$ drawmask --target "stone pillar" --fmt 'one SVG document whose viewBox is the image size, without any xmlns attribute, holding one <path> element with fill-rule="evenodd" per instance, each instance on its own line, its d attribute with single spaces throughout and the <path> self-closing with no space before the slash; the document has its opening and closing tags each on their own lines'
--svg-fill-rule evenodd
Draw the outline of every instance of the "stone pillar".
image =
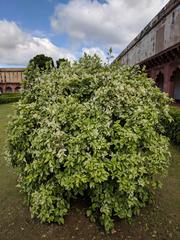
<svg viewBox="0 0 180 240">
<path fill-rule="evenodd" d="M 156 73 L 154 69 L 151 69 L 150 72 L 150 76 L 153 80 L 154 78 L 154 82 L 156 78 Z"/>
<path fill-rule="evenodd" d="M 171 91 L 172 85 L 171 87 L 172 83 L 171 80 L 172 70 L 169 64 L 167 63 L 164 68 L 164 86 L 163 88 L 164 92 L 168 93 L 171 97 L 172 94 Z"/>
<path fill-rule="evenodd" d="M 5 82 L 2 87 L 3 87 L 3 93 L 5 93 L 6 86 Z"/>
<path fill-rule="evenodd" d="M 169 69 L 170 73 L 170 96 L 173 97 L 174 97 L 174 74 L 178 68 L 179 65 L 178 65 L 180 62 L 178 61 L 174 61 L 169 64 L 169 68 L 170 70 Z"/>
</svg>

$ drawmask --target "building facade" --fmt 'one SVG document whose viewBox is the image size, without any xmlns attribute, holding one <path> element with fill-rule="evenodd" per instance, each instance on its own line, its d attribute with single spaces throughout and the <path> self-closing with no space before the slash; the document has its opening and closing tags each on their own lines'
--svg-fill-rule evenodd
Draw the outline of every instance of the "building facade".
<svg viewBox="0 0 180 240">
<path fill-rule="evenodd" d="M 21 83 L 23 79 L 23 73 L 25 69 L 26 68 L 0 68 L 0 93 L 12 93 L 19 92 L 21 87 Z"/>
<path fill-rule="evenodd" d="M 122 64 L 127 65 L 134 65 L 138 64 L 141 66 L 145 65 L 149 76 L 155 80 L 157 85 L 161 90 L 166 92 L 178 102 L 180 99 L 180 0 L 170 0 L 166 6 L 165 6 L 141 32 L 115 60 L 118 61 Z"/>
</svg>

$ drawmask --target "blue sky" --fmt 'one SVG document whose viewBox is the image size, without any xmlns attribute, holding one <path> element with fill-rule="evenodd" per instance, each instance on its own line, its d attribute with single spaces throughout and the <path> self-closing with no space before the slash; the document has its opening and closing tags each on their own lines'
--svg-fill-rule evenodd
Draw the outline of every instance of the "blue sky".
<svg viewBox="0 0 180 240">
<path fill-rule="evenodd" d="M 37 54 L 42 53 L 52 57 L 55 60 L 61 57 L 69 58 L 71 60 L 76 59 L 85 52 L 89 54 L 97 53 L 104 61 L 106 57 L 106 52 L 109 47 L 113 47 L 115 56 L 121 51 L 158 12 L 167 2 L 167 0 L 103 0 L 0 0 L 0 30 L 1 34 L 0 41 L 0 67 L 7 66 L 26 66 L 30 58 Z"/>
</svg>

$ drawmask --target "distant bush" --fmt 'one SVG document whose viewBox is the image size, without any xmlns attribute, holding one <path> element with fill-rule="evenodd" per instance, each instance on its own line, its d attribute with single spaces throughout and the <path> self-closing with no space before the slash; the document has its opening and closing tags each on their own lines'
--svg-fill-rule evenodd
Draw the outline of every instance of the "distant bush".
<svg viewBox="0 0 180 240">
<path fill-rule="evenodd" d="M 167 121 L 165 123 L 166 135 L 169 137 L 172 142 L 176 144 L 180 144 L 180 108 L 175 107 L 171 107 L 170 112 L 171 118 L 172 116 L 172 120 L 171 122 Z"/>
<path fill-rule="evenodd" d="M 74 64 L 62 64 L 61 69 L 54 69 L 50 72 L 39 75 L 36 71 L 36 78 L 29 83 L 27 78 L 22 98 L 18 104 L 17 115 L 9 128 L 9 155 L 12 165 L 19 168 L 19 184 L 22 191 L 27 195 L 32 215 L 37 217 L 43 222 L 53 222 L 64 223 L 64 217 L 70 208 L 71 200 L 83 196 L 89 199 L 89 208 L 87 214 L 93 222 L 98 217 L 107 231 L 113 228 L 113 215 L 122 218 L 130 218 L 135 214 L 139 213 L 140 208 L 144 207 L 149 200 L 153 189 L 159 186 L 158 178 L 167 172 L 168 165 L 168 158 L 169 154 L 167 138 L 163 135 L 164 129 L 162 122 L 169 120 L 169 98 L 157 88 L 152 80 L 147 78 L 146 74 L 137 67 L 121 67 L 115 64 L 110 66 L 102 64 L 99 58 L 86 55 Z"/>
<path fill-rule="evenodd" d="M 19 101 L 21 94 L 19 93 L 3 93 L 5 94 L 0 94 L 0 104 L 11 103 Z"/>
</svg>

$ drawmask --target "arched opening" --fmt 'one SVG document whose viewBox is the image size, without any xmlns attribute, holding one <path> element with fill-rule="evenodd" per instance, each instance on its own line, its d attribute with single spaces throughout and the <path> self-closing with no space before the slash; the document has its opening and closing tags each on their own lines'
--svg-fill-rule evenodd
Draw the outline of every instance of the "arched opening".
<svg viewBox="0 0 180 240">
<path fill-rule="evenodd" d="M 21 88 L 20 87 L 16 87 L 15 89 L 15 93 L 16 91 L 17 93 L 21 91 Z"/>
<path fill-rule="evenodd" d="M 180 70 L 178 67 L 173 73 L 172 79 L 173 83 L 173 97 L 176 101 L 180 101 Z"/>
<path fill-rule="evenodd" d="M 159 73 L 156 78 L 156 86 L 160 88 L 161 91 L 163 91 L 164 85 L 164 76 L 162 72 L 159 72 Z"/>
<path fill-rule="evenodd" d="M 12 88 L 10 87 L 6 87 L 6 93 L 12 93 Z"/>
<path fill-rule="evenodd" d="M 0 94 L 4 93 L 3 92 L 3 90 L 0 86 Z"/>
<path fill-rule="evenodd" d="M 145 71 L 147 72 L 147 77 L 150 78 L 151 78 L 151 74 L 150 70 Z"/>
</svg>

